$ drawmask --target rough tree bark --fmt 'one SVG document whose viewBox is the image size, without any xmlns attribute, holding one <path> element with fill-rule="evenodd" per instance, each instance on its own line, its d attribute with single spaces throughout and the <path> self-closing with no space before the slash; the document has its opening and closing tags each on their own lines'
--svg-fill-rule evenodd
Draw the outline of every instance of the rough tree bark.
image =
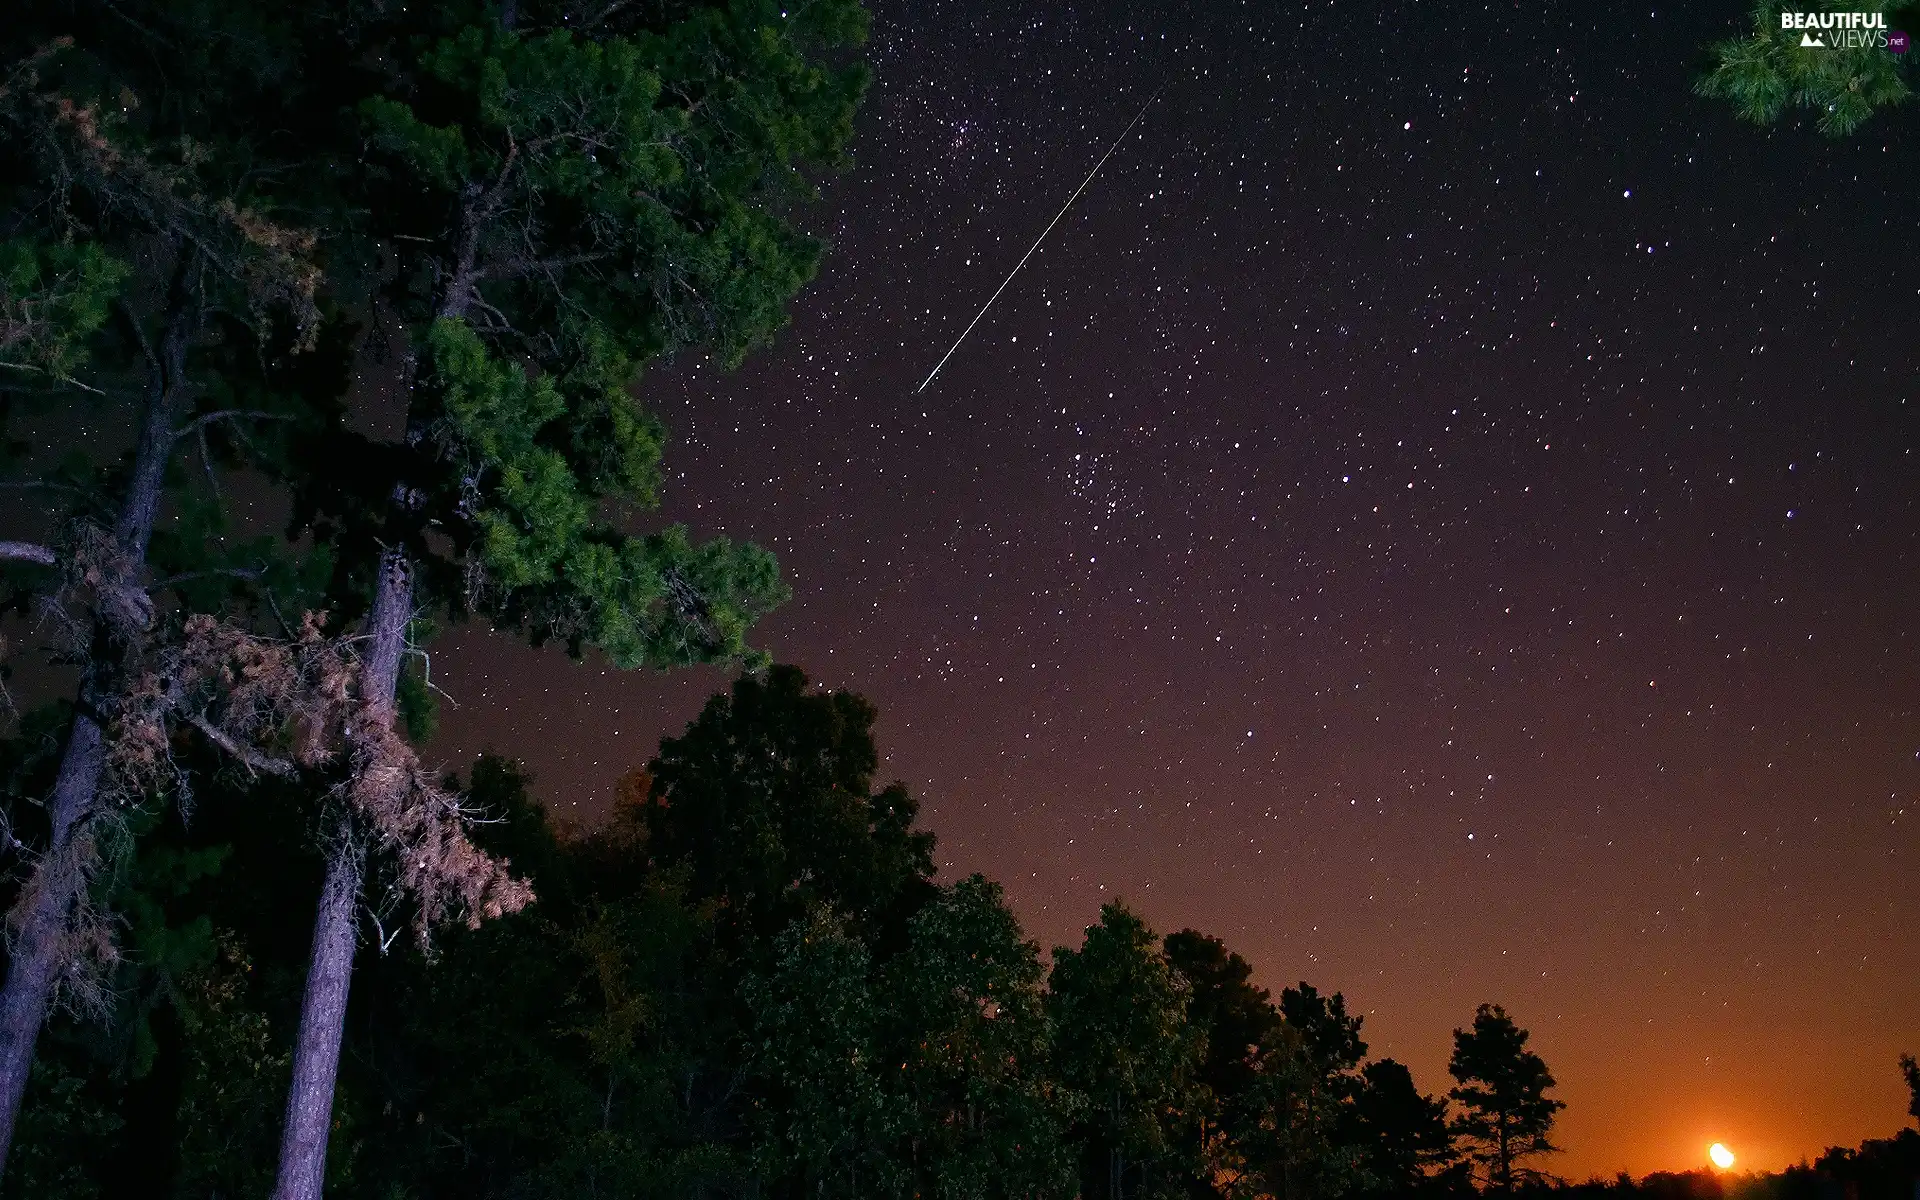
<svg viewBox="0 0 1920 1200">
<path fill-rule="evenodd" d="M 274 1200 L 320 1200 L 324 1185 L 331 1113 L 357 940 L 357 915 L 367 847 L 353 812 L 343 807 L 329 841 L 326 876 L 318 907 L 289 1090 Z M 390 727 L 395 717 L 395 698 L 413 597 L 411 566 L 403 551 L 390 550 L 383 556 L 366 632 L 369 647 L 362 661 L 360 721 L 370 728 Z"/>
<path fill-rule="evenodd" d="M 157 354 L 152 352 L 133 470 L 112 535 L 117 559 L 101 588 L 139 594 L 96 596 L 89 659 L 78 690 L 75 713 L 47 808 L 50 822 L 49 843 L 33 868 L 12 916 L 13 932 L 6 982 L 0 989 L 0 1171 L 4 1170 L 40 1033 L 55 988 L 77 949 L 73 925 L 84 903 L 97 849 L 94 826 L 108 753 L 105 727 L 126 678 L 126 663 L 142 630 L 129 628 L 129 614 L 143 616 L 150 611 L 141 578 L 180 418 L 191 400 L 184 364 L 198 316 L 177 275 L 170 300 L 167 327 Z"/>
<path fill-rule="evenodd" d="M 329 846 L 326 880 L 318 909 L 303 1004 L 273 1200 L 322 1200 L 327 1143 L 356 942 L 359 893 L 364 874 L 366 847 L 350 811 L 343 814 Z M 368 728 L 391 727 L 413 600 L 413 567 L 404 549 L 396 546 L 382 555 L 367 627 L 361 681 L 362 720 Z M 474 295 L 479 225 L 508 174 L 504 171 L 492 191 L 464 200 L 456 262 L 436 317 L 465 319 Z M 419 364 L 410 353 L 405 370 L 409 394 Z M 408 503 L 405 483 L 395 489 L 394 504 L 404 506 Z M 408 413 L 409 437 L 418 434 Z"/>
</svg>

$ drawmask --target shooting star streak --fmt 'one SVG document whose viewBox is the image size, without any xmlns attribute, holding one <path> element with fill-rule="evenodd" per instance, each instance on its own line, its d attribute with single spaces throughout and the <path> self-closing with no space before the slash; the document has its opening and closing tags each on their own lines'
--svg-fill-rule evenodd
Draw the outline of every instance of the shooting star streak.
<svg viewBox="0 0 1920 1200">
<path fill-rule="evenodd" d="M 918 388 L 916 394 L 925 390 L 934 379 L 984 315 L 1039 247 L 1046 237 L 1098 174 L 1105 163 L 1137 125 L 1153 103 L 1165 89 L 1164 83 L 1148 99 L 1133 119 L 1098 161 L 1039 236 Z"/>
</svg>

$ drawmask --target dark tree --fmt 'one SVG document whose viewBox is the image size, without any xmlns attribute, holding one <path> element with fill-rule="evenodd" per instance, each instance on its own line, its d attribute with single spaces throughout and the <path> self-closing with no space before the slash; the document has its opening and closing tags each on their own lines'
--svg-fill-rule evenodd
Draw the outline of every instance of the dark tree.
<svg viewBox="0 0 1920 1200">
<path fill-rule="evenodd" d="M 289 467 L 287 433 L 327 411 L 347 380 L 344 327 L 322 317 L 311 215 L 325 190 L 288 158 L 306 94 L 291 47 L 307 16 L 265 22 L 257 5 L 110 4 L 27 0 L 9 5 L 0 46 L 0 418 L 38 410 L 37 433 L 93 430 L 67 445 L 0 440 L 0 468 L 7 469 L 0 567 L 49 614 L 57 658 L 80 669 L 57 773 L 35 805 L 29 878 L 9 914 L 7 981 L 0 991 L 0 1161 L 7 1151 L 41 1025 L 56 990 L 99 1015 L 118 920 L 99 906 L 94 879 L 130 843 L 125 819 L 138 801 L 183 789 L 185 776 L 172 765 L 168 707 L 179 679 L 157 666 L 178 645 L 187 613 L 234 618 L 266 588 L 292 580 L 272 543 L 224 536 L 226 489 L 242 466 L 277 474 Z M 12 468 L 45 465 L 66 458 L 49 473 L 17 476 Z M 326 554 L 308 556 L 326 574 Z"/>
<path fill-rule="evenodd" d="M 1342 1137 L 1350 1122 L 1354 1078 L 1330 1073 L 1301 1030 L 1284 1021 L 1261 1049 L 1260 1067 L 1252 1092 L 1258 1120 L 1240 1139 L 1236 1154 L 1248 1164 L 1250 1182 L 1279 1200 L 1324 1200 L 1357 1191 L 1362 1184 L 1361 1150 Z"/>
<path fill-rule="evenodd" d="M 854 692 L 814 692 L 800 669 L 778 665 L 761 676 L 742 676 L 729 692 L 711 699 L 681 737 L 665 739 L 649 768 L 651 783 L 646 813 L 650 849 L 660 862 L 685 869 L 690 896 L 724 901 L 723 921 L 743 926 L 739 933 L 770 937 L 813 908 L 825 906 L 845 915 L 862 938 L 875 939 L 890 919 L 904 919 L 900 906 L 930 891 L 932 836 L 913 829 L 918 806 L 902 784 L 873 789 L 879 758 L 871 733 L 876 710 Z"/>
<path fill-rule="evenodd" d="M 976 875 L 941 890 L 910 921 L 907 948 L 882 969 L 882 986 L 887 1001 L 889 1062 L 896 1058 L 902 1067 L 890 1089 L 908 1118 L 909 1157 L 917 1194 L 963 1200 L 1042 1200 L 1074 1196 L 1075 1174 L 1065 1134 L 1073 1103 L 1052 1080 L 1048 1055 L 1051 1037 L 1044 1010 L 1044 974 L 1037 945 L 1025 938 L 998 885 Z"/>
<path fill-rule="evenodd" d="M 1527 1174 L 1514 1165 L 1523 1158 L 1558 1149 L 1548 1140 L 1556 1115 L 1565 1105 L 1545 1094 L 1556 1083 L 1543 1060 L 1526 1048 L 1529 1032 L 1518 1027 L 1499 1005 L 1480 1005 L 1471 1030 L 1456 1030 L 1449 1070 L 1458 1083 L 1449 1094 L 1464 1110 L 1453 1120 L 1454 1133 L 1468 1143 L 1470 1156 L 1479 1164 L 1489 1187 L 1511 1193 L 1516 1180 Z"/>
<path fill-rule="evenodd" d="M 1267 990 L 1251 983 L 1252 965 L 1220 940 L 1187 928 L 1165 938 L 1165 957 L 1186 982 L 1190 994 L 1189 1021 L 1206 1035 L 1206 1048 L 1199 1075 L 1221 1105 L 1228 1106 L 1246 1094 L 1259 1068 L 1261 1046 L 1273 1036 L 1282 1019 Z"/>
<path fill-rule="evenodd" d="M 1360 1034 L 1363 1018 L 1347 1015 L 1343 995 L 1337 992 L 1329 996 L 1321 996 L 1313 986 L 1303 981 L 1297 987 L 1283 989 L 1279 1006 L 1286 1023 L 1300 1034 L 1306 1055 L 1313 1066 L 1326 1080 L 1330 1090 L 1343 1098 L 1351 1094 L 1357 1081 L 1355 1073 L 1366 1054 L 1367 1046 Z"/>
<path fill-rule="evenodd" d="M 1407 1194 L 1428 1178 L 1430 1172 L 1447 1164 L 1454 1157 L 1445 1098 L 1425 1096 L 1418 1091 L 1407 1067 L 1388 1057 L 1366 1064 L 1352 1110 L 1350 1126 L 1343 1140 L 1360 1147 L 1369 1190 L 1391 1194 Z"/>
<path fill-rule="evenodd" d="M 399 687 L 425 611 L 471 615 L 579 653 L 596 646 L 623 668 L 751 660 L 746 632 L 787 593 L 767 552 L 635 521 L 660 501 L 662 427 L 628 392 L 643 364 L 680 348 L 702 348 L 731 365 L 784 324 L 786 304 L 816 268 L 820 248 L 787 219 L 814 192 L 805 172 L 841 164 L 866 73 L 848 54 L 864 38 L 867 16 L 856 0 L 783 7 L 774 0 L 645 5 L 457 0 L 435 4 L 354 6 L 327 61 L 352 116 L 329 161 L 352 165 L 333 277 L 377 284 L 371 304 L 399 345 L 387 383 L 404 404 L 398 439 L 343 438 L 317 451 L 300 518 L 342 551 L 338 590 L 363 602 L 354 703 L 345 733 L 351 779 L 333 822 L 289 1095 L 277 1200 L 318 1200 L 369 849 L 385 849 L 425 928 L 442 908 L 484 919 L 526 900 L 479 856 L 414 854 L 419 830 L 450 846 L 465 838 L 458 809 L 436 793 L 394 731 Z"/>
<path fill-rule="evenodd" d="M 1900 1066 L 1906 1083 L 1910 1091 L 1911 1097 L 1907 1114 L 1920 1121 L 1920 1065 L 1912 1055 L 1901 1055 Z"/>
<path fill-rule="evenodd" d="M 1056 947 L 1046 1006 L 1056 1033 L 1054 1061 L 1059 1082 L 1080 1095 L 1082 1107 L 1073 1132 L 1081 1157 L 1081 1196 L 1114 1199 L 1183 1196 L 1203 1166 L 1197 1156 L 1183 1149 L 1182 1129 L 1202 1100 L 1195 1077 L 1204 1050 L 1201 1033 L 1187 1022 L 1188 988 L 1161 953 L 1152 930 L 1122 903 L 1109 902 L 1079 948 Z"/>
<path fill-rule="evenodd" d="M 773 968 L 748 980 L 745 991 L 752 1011 L 753 1069 L 765 1088 L 766 1103 L 754 1109 L 755 1161 L 759 1176 L 776 1182 L 776 1194 L 854 1199 L 902 1194 L 910 1178 L 910 1164 L 900 1153 L 909 1118 L 888 1096 L 886 1063 L 880 1054 L 881 998 L 876 994 L 868 949 L 825 909 L 816 909 L 776 938 Z"/>
<path fill-rule="evenodd" d="M 1194 1183 L 1195 1195 L 1214 1196 L 1250 1177 L 1245 1153 L 1267 1116 L 1259 1083 L 1282 1020 L 1267 991 L 1251 983 L 1252 966 L 1218 939 L 1188 928 L 1167 936 L 1164 954 L 1189 988 L 1189 1021 L 1204 1038 L 1205 1049 L 1197 1078 L 1204 1088 L 1204 1103 L 1198 1106 L 1193 1130 L 1198 1158 L 1210 1165 L 1210 1178 Z"/>
</svg>

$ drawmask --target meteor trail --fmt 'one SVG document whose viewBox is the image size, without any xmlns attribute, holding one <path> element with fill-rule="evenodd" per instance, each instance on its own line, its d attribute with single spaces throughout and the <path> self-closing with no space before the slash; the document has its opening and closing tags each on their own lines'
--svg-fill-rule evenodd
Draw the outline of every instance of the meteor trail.
<svg viewBox="0 0 1920 1200">
<path fill-rule="evenodd" d="M 1143 117 L 1150 106 L 1166 88 L 1164 83 L 1148 99 L 1133 119 L 1107 150 L 1009 274 L 918 388 L 915 394 L 925 390 L 1007 286 L 1098 173 L 1105 163 Z"/>
</svg>

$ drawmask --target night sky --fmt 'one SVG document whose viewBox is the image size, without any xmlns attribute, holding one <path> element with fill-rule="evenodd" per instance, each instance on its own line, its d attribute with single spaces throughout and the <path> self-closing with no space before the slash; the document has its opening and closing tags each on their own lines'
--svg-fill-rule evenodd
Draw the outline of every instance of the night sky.
<svg viewBox="0 0 1920 1200">
<path fill-rule="evenodd" d="M 651 374 L 640 390 L 674 430 L 667 518 L 773 547 L 796 590 L 759 644 L 879 704 L 886 769 L 914 787 L 946 873 L 996 876 L 1043 945 L 1076 940 L 1103 900 L 1124 896 L 1164 932 L 1189 924 L 1227 939 L 1274 989 L 1300 979 L 1347 993 L 1373 1046 L 1442 1091 L 1451 1034 L 1482 1000 L 1506 1004 L 1560 1079 L 1560 1174 L 1698 1167 L 1715 1139 L 1763 1169 L 1896 1129 L 1905 1117 L 1896 1054 L 1920 1049 L 1920 615 L 1920 387 L 1920 148 L 1907 111 L 1836 145 L 1805 129 L 1756 130 L 1689 92 L 1703 42 L 1737 31 L 1744 2 L 1684 11 L 1614 4 L 1055 4 L 874 0 L 873 87 L 846 172 L 808 219 L 832 248 L 779 344 L 729 375 L 688 360 Z M 467 628 L 441 643 L 432 669 L 456 700 L 436 749 L 450 765 L 485 747 L 523 757 L 549 804 L 586 820 L 725 677 L 615 672 Z M 1165 92 L 930 388 L 913 390 L 1147 97 Z"/>
</svg>

